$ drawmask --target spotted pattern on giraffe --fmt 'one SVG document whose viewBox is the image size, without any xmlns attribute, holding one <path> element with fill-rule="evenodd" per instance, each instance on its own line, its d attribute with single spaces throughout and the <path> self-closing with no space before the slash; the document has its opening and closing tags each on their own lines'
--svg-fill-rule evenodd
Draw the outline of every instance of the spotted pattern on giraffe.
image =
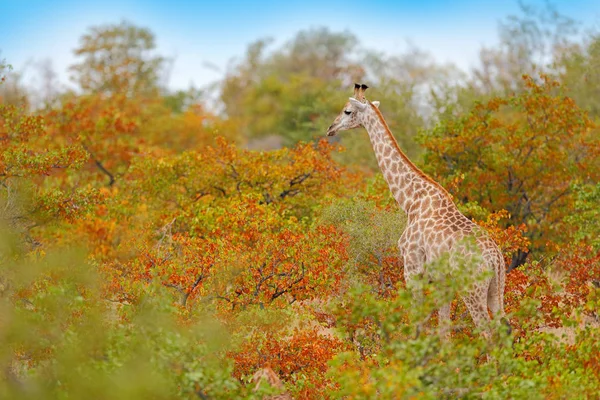
<svg viewBox="0 0 600 400">
<path fill-rule="evenodd" d="M 354 97 L 351 97 L 327 131 L 327 136 L 333 136 L 342 131 L 363 127 L 367 130 L 379 167 L 392 194 L 399 206 L 407 215 L 407 225 L 398 242 L 398 247 L 404 261 L 404 271 L 407 284 L 418 275 L 426 274 L 427 266 L 445 254 L 450 254 L 449 273 L 461 267 L 461 260 L 470 259 L 479 260 L 475 273 L 492 272 L 491 277 L 474 283 L 462 297 L 475 323 L 480 327 L 484 321 L 490 320 L 489 310 L 496 317 L 504 317 L 504 304 L 505 268 L 503 256 L 496 243 L 480 228 L 460 212 L 445 189 L 415 166 L 401 150 L 378 107 L 378 102 L 369 102 L 363 94 L 367 86 L 355 84 Z M 448 323 L 450 316 L 450 305 L 442 305 L 439 311 L 440 325 Z M 476 250 L 463 245 L 463 240 L 469 237 L 475 237 Z M 343 111 L 352 111 L 348 115 Z"/>
</svg>

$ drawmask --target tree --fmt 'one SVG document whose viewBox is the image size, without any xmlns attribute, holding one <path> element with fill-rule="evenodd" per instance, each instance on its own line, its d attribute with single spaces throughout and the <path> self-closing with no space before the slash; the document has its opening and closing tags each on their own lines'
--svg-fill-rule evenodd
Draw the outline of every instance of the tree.
<svg viewBox="0 0 600 400">
<path fill-rule="evenodd" d="M 88 154 L 80 144 L 75 141 L 66 143 L 52 140 L 47 130 L 46 119 L 41 115 L 33 115 L 21 107 L 0 104 L 0 142 L 2 146 L 0 159 L 0 224 L 6 224 L 14 231 L 21 233 L 32 243 L 37 242 L 30 234 L 32 228 L 50 220 L 71 220 L 87 210 L 94 203 L 97 196 L 93 189 L 86 187 L 69 188 L 72 190 L 63 190 L 58 180 L 53 176 L 67 170 L 78 170 L 88 158 Z"/>
<path fill-rule="evenodd" d="M 51 110 L 48 114 L 48 123 L 47 134 L 57 143 L 76 143 L 83 147 L 89 155 L 89 162 L 92 171 L 100 172 L 100 176 L 96 175 L 87 179 L 96 182 L 102 181 L 112 187 L 118 176 L 125 172 L 132 157 L 143 148 L 144 139 L 136 135 L 138 127 L 137 118 L 140 113 L 140 107 L 138 103 L 130 100 L 123 95 L 114 95 L 109 102 L 107 97 L 101 94 L 93 94 L 63 100 L 62 106 Z"/>
<path fill-rule="evenodd" d="M 491 211 L 508 210 L 511 225 L 525 224 L 534 249 L 541 249 L 547 242 L 566 243 L 572 238 L 565 219 L 573 208 L 575 199 L 571 185 L 580 182 L 596 182 L 600 175 L 600 169 L 597 160 L 600 148 L 595 124 L 589 118 L 585 111 L 579 108 L 572 99 L 560 93 L 560 84 L 546 76 L 542 76 L 543 83 L 539 84 L 529 77 L 523 77 L 527 91 L 502 98 L 495 98 L 485 103 L 475 105 L 469 115 L 441 121 L 434 129 L 424 132 L 420 139 L 426 150 L 424 157 L 425 169 L 452 191 L 460 202 L 474 202 Z M 528 253 L 520 252 L 514 257 L 511 269 L 521 264 Z M 452 188 L 452 183 L 456 178 L 460 183 Z"/>
<path fill-rule="evenodd" d="M 316 29 L 303 32 L 282 47 L 268 51 L 266 42 L 250 46 L 247 57 L 232 68 L 222 87 L 228 109 L 222 118 L 206 111 L 199 91 L 164 94 L 154 74 L 137 73 L 121 56 L 134 58 L 152 70 L 156 58 L 137 27 L 130 36 L 124 24 L 97 28 L 87 36 L 96 50 L 86 51 L 76 76 L 90 85 L 83 92 L 66 93 L 35 113 L 18 104 L 0 104 L 0 398 L 81 398 L 92 392 L 99 398 L 152 398 L 253 399 L 285 393 L 294 398 L 455 398 L 593 398 L 600 390 L 600 332 L 598 328 L 600 257 L 598 250 L 599 152 L 598 129 L 577 101 L 594 111 L 596 42 L 563 47 L 553 72 L 574 88 L 570 92 L 547 76 L 526 79 L 498 98 L 490 92 L 511 89 L 518 76 L 506 75 L 489 89 L 464 93 L 491 97 L 476 106 L 457 97 L 463 88 L 445 91 L 459 75 L 415 48 L 402 55 L 363 54 L 352 34 Z M 404 222 L 380 174 L 364 171 L 364 155 L 373 153 L 366 134 L 345 136 L 366 143 L 345 153 L 347 166 L 336 161 L 342 148 L 325 140 L 312 140 L 272 151 L 252 151 L 235 144 L 244 135 L 282 134 L 289 143 L 321 135 L 324 126 L 339 109 L 342 89 L 359 77 L 366 78 L 406 150 L 418 154 L 411 137 L 428 122 L 428 99 L 438 99 L 437 124 L 423 131 L 424 169 L 456 195 L 458 206 L 494 237 L 509 263 L 516 252 L 546 250 L 542 256 L 507 274 L 505 305 L 513 330 L 507 337 L 496 320 L 489 323 L 497 336 L 488 342 L 464 316 L 465 306 L 453 304 L 450 341 L 435 336 L 437 304 L 450 303 L 474 278 L 466 268 L 446 284 L 433 287 L 424 276 L 422 301 L 416 303 L 405 287 L 396 243 Z M 525 24 L 513 39 L 514 48 L 537 49 L 527 41 L 533 25 Z M 257 371 L 267 371 L 276 387 L 251 382 Z M 114 66 L 99 73 L 96 56 Z M 48 98 L 54 97 L 51 72 L 47 70 Z M 575 80 L 578 74 L 589 80 L 589 88 Z"/>
<path fill-rule="evenodd" d="M 600 226 L 596 223 L 600 218 L 600 209 L 597 204 L 600 204 L 600 183 L 596 181 L 596 184 L 591 183 L 587 184 L 575 184 L 572 188 L 575 199 L 574 206 L 577 212 L 567 216 L 565 219 L 575 233 L 574 237 L 577 242 L 587 243 L 597 250 L 600 250 Z"/>
<path fill-rule="evenodd" d="M 495 96 L 505 96 L 526 90 L 521 76 L 525 74 L 536 78 L 540 73 L 553 74 L 561 74 L 562 66 L 557 64 L 563 54 L 575 45 L 579 31 L 577 23 L 571 18 L 560 13 L 553 4 L 546 2 L 540 8 L 520 1 L 520 14 L 508 16 L 500 21 L 498 29 L 499 45 L 482 48 L 479 54 L 479 63 L 466 75 L 457 80 L 457 84 L 449 85 L 435 96 L 436 117 L 442 119 L 448 116 L 468 112 L 476 101 L 486 101 Z"/>
<path fill-rule="evenodd" d="M 36 104 L 38 108 L 44 108 L 49 109 L 55 106 L 58 106 L 61 95 L 61 85 L 58 80 L 58 76 L 55 70 L 51 59 L 47 59 L 39 62 L 35 65 L 38 75 L 37 88 L 38 86 L 37 93 Z"/>
<path fill-rule="evenodd" d="M 356 37 L 348 32 L 332 32 L 324 27 L 299 32 L 292 40 L 269 52 L 270 40 L 261 40 L 249 46 L 244 59 L 231 67 L 220 87 L 220 96 L 225 117 L 233 123 L 243 137 L 251 139 L 272 136 L 282 137 L 284 146 L 321 137 L 332 116 L 339 112 L 340 92 L 348 93 L 353 83 L 368 80 L 373 89 L 372 98 L 381 101 L 391 128 L 395 128 L 398 140 L 409 155 L 416 156 L 419 150 L 413 139 L 425 123 L 425 119 L 431 111 L 426 106 L 429 91 L 443 84 L 455 74 L 455 70 L 437 65 L 427 54 L 412 47 L 404 54 L 389 56 L 362 49 Z M 373 169 L 378 169 L 366 135 L 348 134 L 341 139 L 348 149 L 347 153 L 341 155 L 337 158 L 347 164 L 360 164 Z"/>
<path fill-rule="evenodd" d="M 570 93 L 578 105 L 587 110 L 593 118 L 600 118 L 600 101 L 597 94 L 600 87 L 600 35 L 596 34 L 589 37 L 582 43 L 574 44 L 564 49 L 558 56 L 556 62 L 557 76 L 564 85 L 569 88 Z"/>
<path fill-rule="evenodd" d="M 336 287 L 333 269 L 345 255 L 340 248 L 344 242 L 329 228 L 318 229 L 310 226 L 319 199 L 348 193 L 361 186 L 360 177 L 347 172 L 330 159 L 334 147 L 322 140 L 317 146 L 302 143 L 292 149 L 264 152 L 241 150 L 220 137 L 215 146 L 176 155 L 165 155 L 159 158 L 141 157 L 132 165 L 127 176 L 127 206 L 118 206 L 110 213 L 91 215 L 76 228 L 80 236 L 85 233 L 98 251 L 96 258 L 103 261 L 112 297 L 132 299 L 140 286 L 157 279 L 173 289 L 176 297 L 183 305 L 200 294 L 225 302 L 224 307 L 244 307 L 251 304 L 291 301 L 314 297 L 316 290 L 331 291 Z M 114 238 L 128 244 L 120 250 L 126 254 L 128 249 L 141 256 L 132 258 L 104 250 Z M 206 293 L 207 284 L 213 288 Z M 138 229 L 146 232 L 140 236 Z"/>
<path fill-rule="evenodd" d="M 507 94 L 512 90 L 523 90 L 525 87 L 519 77 L 525 74 L 535 76 L 542 72 L 549 72 L 555 55 L 562 49 L 569 45 L 577 32 L 575 21 L 568 17 L 559 13 L 552 4 L 546 3 L 544 8 L 540 9 L 520 3 L 522 15 L 518 16 L 514 15 L 506 18 L 499 26 L 500 46 L 496 48 L 484 48 L 480 54 L 481 64 L 480 68 L 474 70 L 474 83 L 479 89 L 488 94 Z"/>
<path fill-rule="evenodd" d="M 325 123 L 320 117 L 328 110 L 335 112 L 331 99 L 335 91 L 363 76 L 364 71 L 352 58 L 357 46 L 357 39 L 348 32 L 334 33 L 325 28 L 320 28 L 299 32 L 292 40 L 267 55 L 266 50 L 270 41 L 266 40 L 257 41 L 249 46 L 244 60 L 231 67 L 220 87 L 220 99 L 224 106 L 224 112 L 228 118 L 239 121 L 237 125 L 244 136 L 252 138 L 270 135 L 278 135 L 285 138 L 285 144 L 293 144 L 299 141 L 305 141 L 321 135 L 322 128 Z"/>
<path fill-rule="evenodd" d="M 397 245 L 398 240 L 405 226 L 405 216 L 399 213 L 395 204 L 391 207 L 381 208 L 376 206 L 374 201 L 355 198 L 351 200 L 341 200 L 325 209 L 322 216 L 323 220 L 334 225 L 348 236 L 348 251 L 351 264 L 348 268 L 352 271 L 353 281 L 360 281 L 372 287 L 374 292 L 383 297 L 395 296 L 403 278 L 403 270 Z"/>
<path fill-rule="evenodd" d="M 93 27 L 81 38 L 79 47 L 75 49 L 75 55 L 80 57 L 81 61 L 70 68 L 73 73 L 72 79 L 86 92 L 112 95 L 120 93 L 129 96 L 151 93 L 159 89 L 161 74 L 167 59 L 152 53 L 156 46 L 153 33 L 148 29 L 138 27 L 128 22 L 124 21 L 120 23 Z"/>
<path fill-rule="evenodd" d="M 21 82 L 22 74 L 17 73 L 12 71 L 12 66 L 2 59 L 0 59 L 0 105 L 5 105 L 22 106 L 29 107 L 29 94 Z"/>
</svg>

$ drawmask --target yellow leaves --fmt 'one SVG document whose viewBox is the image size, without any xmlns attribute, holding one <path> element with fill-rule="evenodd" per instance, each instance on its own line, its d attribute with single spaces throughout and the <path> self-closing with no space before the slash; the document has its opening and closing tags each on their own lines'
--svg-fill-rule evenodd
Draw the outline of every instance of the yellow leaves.
<svg viewBox="0 0 600 400">
<path fill-rule="evenodd" d="M 349 192 L 360 183 L 359 177 L 348 174 L 330 158 L 333 147 L 324 142 L 317 144 L 299 144 L 295 148 L 261 152 L 240 149 L 224 138 L 216 137 L 214 145 L 204 149 L 162 159 L 158 163 L 145 159 L 133 165 L 131 176 L 150 192 L 159 192 L 161 197 L 179 197 L 178 203 L 187 203 L 202 198 L 206 202 L 213 200 L 216 204 L 240 195 L 252 196 L 265 204 L 278 203 L 289 209 L 305 212 L 301 209 L 325 194 Z"/>
<path fill-rule="evenodd" d="M 509 225 L 507 227 L 503 227 L 502 220 L 509 220 L 511 217 L 510 213 L 506 210 L 499 210 L 499 211 L 488 214 L 486 221 L 478 221 L 478 224 L 486 229 L 503 252 L 508 265 L 513 254 L 519 250 L 527 252 L 531 246 L 531 242 L 525 235 L 527 231 L 527 227 L 524 223 L 517 226 Z"/>
<path fill-rule="evenodd" d="M 489 111 L 499 111 L 500 107 L 508 104 L 507 100 L 501 98 L 495 97 L 490 100 L 486 103 L 485 108 L 482 107 L 478 109 L 482 111 L 484 110 Z"/>
<path fill-rule="evenodd" d="M 465 178 L 465 175 L 466 174 L 462 173 L 452 178 L 448 185 L 448 189 L 450 193 L 457 193 L 459 192 L 459 188 L 462 182 Z"/>
<path fill-rule="evenodd" d="M 27 177 L 46 176 L 59 169 L 79 167 L 87 157 L 86 151 L 76 144 L 58 145 L 48 136 L 43 117 L 38 115 L 29 115 L 22 109 L 10 106 L 0 106 L 0 139 L 4 145 L 0 154 L 0 172 L 3 182 L 12 177 Z"/>
<path fill-rule="evenodd" d="M 142 214 L 146 213 L 148 209 L 148 205 L 144 203 L 137 205 L 137 211 Z"/>
</svg>

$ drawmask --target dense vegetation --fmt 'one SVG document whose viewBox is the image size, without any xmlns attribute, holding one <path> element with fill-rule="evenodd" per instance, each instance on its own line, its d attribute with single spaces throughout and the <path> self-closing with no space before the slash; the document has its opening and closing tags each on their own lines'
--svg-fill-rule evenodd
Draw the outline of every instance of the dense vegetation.
<svg viewBox="0 0 600 400">
<path fill-rule="evenodd" d="M 159 80 L 169 60 L 155 53 L 153 32 L 126 22 L 91 28 L 81 39 L 72 70 L 76 92 L 55 86 L 49 70 L 44 91 L 26 88 L 5 62 L 0 70 L 0 398 L 125 398 L 257 398 L 284 391 L 294 398 L 591 398 L 600 393 L 600 138 L 600 35 L 576 33 L 572 22 L 552 10 L 528 11 L 501 24 L 499 47 L 481 50 L 481 65 L 469 73 L 435 62 L 419 49 L 390 57 L 364 50 L 354 35 L 321 29 L 305 30 L 280 48 L 269 49 L 269 40 L 256 41 L 216 87 L 172 93 Z M 453 302 L 452 340 L 442 342 L 436 333 L 435 304 L 441 299 L 456 299 L 470 275 L 437 286 L 423 281 L 424 301 L 415 305 L 405 287 L 396 244 L 405 223 L 377 169 L 365 132 L 347 132 L 338 143 L 321 137 L 345 101 L 353 81 L 367 81 L 400 145 L 417 164 L 448 189 L 463 212 L 488 230 L 502 248 L 507 262 L 506 308 L 513 330 L 509 335 L 494 320 L 492 341 L 477 333 L 460 302 Z M 253 375 L 265 367 L 273 371 L 283 386 L 252 382 Z"/>
</svg>

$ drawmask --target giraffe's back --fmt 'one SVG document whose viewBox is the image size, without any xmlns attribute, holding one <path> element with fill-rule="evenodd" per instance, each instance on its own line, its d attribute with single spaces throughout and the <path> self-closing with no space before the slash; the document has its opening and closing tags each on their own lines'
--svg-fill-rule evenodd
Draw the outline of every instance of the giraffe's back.
<svg viewBox="0 0 600 400">
<path fill-rule="evenodd" d="M 451 274 L 466 274 L 474 278 L 473 285 L 466 297 L 485 298 L 490 311 L 495 315 L 504 316 L 504 302 L 503 297 L 504 293 L 506 272 L 504 258 L 501 251 L 495 242 L 489 235 L 487 231 L 470 220 L 457 209 L 446 218 L 437 221 L 436 228 L 442 233 L 441 238 L 435 246 L 430 244 L 428 257 L 428 261 L 433 261 L 445 253 L 449 254 L 449 265 Z M 431 237 L 438 238 L 437 234 Z"/>
<path fill-rule="evenodd" d="M 450 255 L 453 260 L 451 267 L 456 268 L 466 267 L 467 259 L 477 258 L 477 272 L 490 271 L 495 276 L 504 275 L 504 262 L 502 254 L 495 242 L 491 239 L 486 231 L 461 213 L 452 201 L 444 202 L 436 209 L 432 209 L 430 213 L 409 221 L 406 230 L 406 235 L 412 242 L 411 246 L 415 245 L 424 250 L 426 263 L 431 263 L 446 254 Z"/>
</svg>

